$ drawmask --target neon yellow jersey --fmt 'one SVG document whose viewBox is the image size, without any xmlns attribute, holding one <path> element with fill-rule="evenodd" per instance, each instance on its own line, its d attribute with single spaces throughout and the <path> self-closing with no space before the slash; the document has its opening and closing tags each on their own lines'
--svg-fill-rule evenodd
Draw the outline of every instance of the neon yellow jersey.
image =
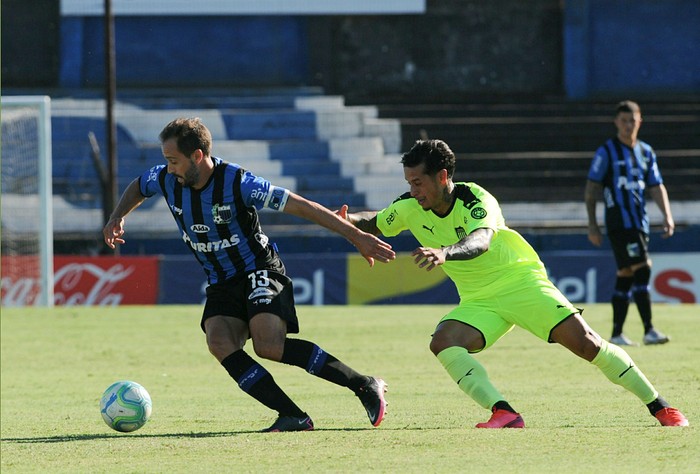
<svg viewBox="0 0 700 474">
<path fill-rule="evenodd" d="M 430 210 L 425 210 L 407 192 L 377 214 L 377 227 L 385 237 L 395 236 L 408 229 L 423 247 L 440 248 L 454 244 L 478 228 L 490 228 L 495 232 L 488 251 L 472 260 L 448 260 L 440 267 L 455 284 L 461 299 L 486 298 L 496 296 L 517 284 L 524 274 L 534 271 L 544 271 L 544 266 L 536 252 L 520 234 L 507 227 L 497 200 L 483 188 L 473 183 L 455 183 L 455 202 L 447 215 L 440 217 Z"/>
</svg>

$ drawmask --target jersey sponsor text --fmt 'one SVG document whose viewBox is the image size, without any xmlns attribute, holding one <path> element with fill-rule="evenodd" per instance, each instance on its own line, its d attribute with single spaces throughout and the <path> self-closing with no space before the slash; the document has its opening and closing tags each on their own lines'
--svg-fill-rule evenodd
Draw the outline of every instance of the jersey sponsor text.
<svg viewBox="0 0 700 474">
<path fill-rule="evenodd" d="M 216 252 L 223 249 L 238 245 L 240 242 L 240 237 L 236 234 L 232 235 L 229 239 L 224 239 L 216 241 L 206 242 L 193 242 L 187 233 L 183 233 L 183 241 L 189 245 L 194 250 L 198 252 L 205 253 Z"/>
</svg>

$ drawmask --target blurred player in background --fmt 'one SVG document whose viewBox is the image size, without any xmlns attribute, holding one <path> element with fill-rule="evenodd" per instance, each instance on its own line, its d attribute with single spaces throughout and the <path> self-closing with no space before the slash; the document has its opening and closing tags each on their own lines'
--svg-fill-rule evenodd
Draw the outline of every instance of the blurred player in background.
<svg viewBox="0 0 700 474">
<path fill-rule="evenodd" d="M 163 154 L 167 163 L 153 167 L 131 182 L 122 195 L 103 230 L 105 243 L 111 248 L 123 243 L 125 217 L 146 199 L 157 194 L 164 197 L 188 248 L 203 267 L 209 281 L 201 324 L 210 351 L 244 392 L 278 413 L 278 419 L 264 432 L 307 431 L 314 428 L 311 418 L 288 397 L 264 368 L 243 350 L 247 340 L 252 339 L 254 351 L 259 357 L 303 368 L 309 373 L 351 390 L 359 397 L 373 426 L 379 426 L 385 414 L 385 381 L 360 374 L 311 342 L 287 337 L 287 333 L 298 333 L 299 329 L 294 300 L 292 283 L 278 254 L 260 227 L 257 211 L 266 207 L 310 220 L 339 234 L 351 242 L 372 266 L 375 260 L 387 262 L 395 258 L 391 246 L 372 235 L 361 231 L 326 208 L 252 174 L 236 165 L 210 155 L 212 140 L 210 132 L 198 118 L 189 119 L 179 118 L 166 125 L 160 135 Z"/>
<path fill-rule="evenodd" d="M 601 246 L 603 237 L 596 216 L 596 203 L 601 196 L 605 207 L 605 225 L 617 265 L 617 277 L 612 298 L 613 322 L 611 342 L 620 345 L 636 345 L 623 332 L 631 297 L 633 297 L 644 326 L 643 344 L 662 344 L 668 342 L 670 338 L 653 327 L 649 286 L 652 264 L 648 251 L 650 229 L 644 193 L 647 189 L 663 215 L 663 239 L 672 236 L 674 232 L 674 223 L 667 193 L 658 166 L 656 156 L 651 146 L 637 138 L 642 121 L 641 110 L 637 103 L 627 100 L 617 104 L 614 121 L 618 134 L 607 141 L 597 150 L 589 171 L 585 194 L 585 201 L 588 217 L 588 239 L 596 246 Z"/>
<path fill-rule="evenodd" d="M 484 189 L 473 183 L 454 183 L 452 179 L 456 164 L 455 155 L 442 140 L 419 140 L 401 159 L 410 191 L 400 196 L 384 210 L 348 214 L 346 205 L 338 213 L 366 232 L 394 236 L 408 229 L 422 245 L 413 251 L 416 265 L 429 271 L 439 266 L 456 285 L 461 303 L 440 321 L 432 337 L 430 348 L 460 389 L 493 414 L 487 422 L 477 424 L 477 428 L 523 428 L 524 421 L 489 380 L 486 370 L 472 355 L 488 348 L 517 325 L 545 341 L 558 343 L 599 368 L 608 379 L 636 395 L 663 426 L 685 426 L 689 423 L 680 411 L 669 406 L 623 349 L 604 340 L 589 327 L 579 312 L 549 280 L 543 264 L 534 250 L 518 233 L 507 227 L 497 200 Z"/>
</svg>

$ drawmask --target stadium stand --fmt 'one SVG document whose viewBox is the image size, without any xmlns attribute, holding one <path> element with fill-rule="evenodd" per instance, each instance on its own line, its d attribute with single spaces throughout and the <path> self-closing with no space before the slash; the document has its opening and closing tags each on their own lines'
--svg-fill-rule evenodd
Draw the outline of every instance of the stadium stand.
<svg viewBox="0 0 700 474">
<path fill-rule="evenodd" d="M 106 123 L 104 118 L 61 116 L 53 115 L 52 120 L 53 190 L 55 194 L 65 197 L 68 202 L 83 207 L 101 207 L 101 192 L 100 171 L 93 157 L 95 153 L 88 134 L 93 133 L 100 149 L 96 150 L 103 159 L 101 163 L 107 164 L 104 160 L 106 137 Z M 143 169 L 147 162 L 144 155 L 125 128 L 117 126 L 117 140 L 119 144 L 119 189 L 123 190 L 133 177 L 138 169 Z"/>
<path fill-rule="evenodd" d="M 391 160 L 392 167 L 386 166 L 388 156 L 395 158 L 401 142 L 399 121 L 392 119 L 379 119 L 376 106 L 347 107 L 342 97 L 302 93 L 298 95 L 263 96 L 258 100 L 250 96 L 211 98 L 200 102 L 206 106 L 187 108 L 174 100 L 121 98 L 116 105 L 119 192 L 144 170 L 163 161 L 157 136 L 164 124 L 178 116 L 198 116 L 208 125 L 214 139 L 213 154 L 239 164 L 255 173 L 331 208 L 346 203 L 354 209 L 363 209 L 381 200 L 374 194 L 385 192 L 387 186 L 360 186 L 356 184 L 371 175 L 372 182 L 390 179 L 402 184 L 396 158 Z M 99 231 L 101 198 L 98 163 L 87 135 L 93 132 L 104 156 L 106 137 L 105 102 L 98 99 L 54 99 L 53 115 L 54 191 L 59 211 L 55 216 L 57 233 L 75 234 Z M 138 227 L 141 233 L 172 233 L 172 225 L 167 212 L 165 221 L 156 200 L 147 200 L 143 210 L 133 215 L 147 216 Z M 300 232 L 301 220 L 280 213 L 263 212 L 263 224 L 281 226 L 281 231 Z"/>
<path fill-rule="evenodd" d="M 419 137 L 441 138 L 449 143 L 458 157 L 458 178 L 476 180 L 498 191 L 503 202 L 523 201 L 558 202 L 578 199 L 579 195 L 572 197 L 572 187 L 583 188 L 587 171 L 595 149 L 614 133 L 611 103 L 576 103 L 551 101 L 542 103 L 527 103 L 419 105 L 388 105 L 380 107 L 381 115 L 400 119 L 402 126 L 403 148 L 407 148 Z M 645 103 L 641 100 L 644 122 L 639 136 L 655 148 L 668 186 L 678 200 L 700 200 L 700 189 L 697 185 L 700 174 L 700 103 Z"/>
<path fill-rule="evenodd" d="M 380 116 L 398 118 L 402 126 L 402 149 L 408 149 L 417 138 L 440 138 L 450 144 L 458 159 L 456 179 L 460 181 L 474 181 L 484 186 L 500 199 L 511 225 L 534 228 L 582 228 L 586 222 L 585 209 L 582 203 L 586 177 L 594 151 L 615 132 L 612 122 L 612 102 L 568 102 L 553 99 L 535 103 L 497 101 L 486 103 L 482 100 L 469 104 L 393 104 L 379 105 Z M 700 224 L 700 102 L 647 102 L 640 100 L 644 121 L 639 137 L 654 147 L 658 157 L 677 224 Z M 653 204 L 647 207 L 653 219 L 661 218 Z"/>
<path fill-rule="evenodd" d="M 406 190 L 399 154 L 420 137 L 441 138 L 450 143 L 458 158 L 457 180 L 476 181 L 497 195 L 512 226 L 522 229 L 579 229 L 586 224 L 582 199 L 586 173 L 594 150 L 613 132 L 609 103 L 573 103 L 552 101 L 534 104 L 516 102 L 506 103 L 346 106 L 343 97 L 323 95 L 312 90 L 263 95 L 166 98 L 124 97 L 117 103 L 119 191 L 144 169 L 163 160 L 157 137 L 164 124 L 176 116 L 199 116 L 209 125 L 214 138 L 213 154 L 238 163 L 256 173 L 333 209 L 346 202 L 354 210 L 381 208 Z M 105 103 L 89 99 L 55 99 L 53 108 L 54 184 L 57 235 L 100 230 L 100 191 L 87 132 L 93 130 L 102 148 L 105 141 Z M 651 104 L 643 104 L 644 121 L 641 137 L 656 147 L 678 224 L 699 224 L 700 216 L 700 104 Z M 171 219 L 155 200 L 147 200 L 142 210 L 132 216 L 132 231 L 173 236 Z M 262 222 L 272 233 L 319 234 L 319 229 L 286 214 L 263 211 Z M 655 206 L 648 206 L 653 219 L 658 218 Z"/>
</svg>

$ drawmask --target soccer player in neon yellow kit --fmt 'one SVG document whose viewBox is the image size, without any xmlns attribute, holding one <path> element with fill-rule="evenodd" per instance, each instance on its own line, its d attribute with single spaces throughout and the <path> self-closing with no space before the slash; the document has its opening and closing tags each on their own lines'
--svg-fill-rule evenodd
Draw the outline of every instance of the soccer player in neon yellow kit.
<svg viewBox="0 0 700 474">
<path fill-rule="evenodd" d="M 585 322 L 580 313 L 551 282 L 538 255 L 521 235 L 507 227 L 497 200 L 484 189 L 473 183 L 454 183 L 452 179 L 456 162 L 454 154 L 446 143 L 440 140 L 419 140 L 401 159 L 410 190 L 381 211 L 371 211 L 348 214 L 346 205 L 337 212 L 363 231 L 390 237 L 408 229 L 422 245 L 413 251 L 416 265 L 429 271 L 439 266 L 455 282 L 461 303 L 441 319 L 432 337 L 430 348 L 460 389 L 492 413 L 489 421 L 477 424 L 477 428 L 524 428 L 524 420 L 489 380 L 486 370 L 473 355 L 489 347 L 517 325 L 547 342 L 560 344 L 600 369 L 608 379 L 636 395 L 663 426 L 688 426 L 688 420 L 680 411 L 669 406 L 623 349 L 604 340 Z"/>
</svg>

